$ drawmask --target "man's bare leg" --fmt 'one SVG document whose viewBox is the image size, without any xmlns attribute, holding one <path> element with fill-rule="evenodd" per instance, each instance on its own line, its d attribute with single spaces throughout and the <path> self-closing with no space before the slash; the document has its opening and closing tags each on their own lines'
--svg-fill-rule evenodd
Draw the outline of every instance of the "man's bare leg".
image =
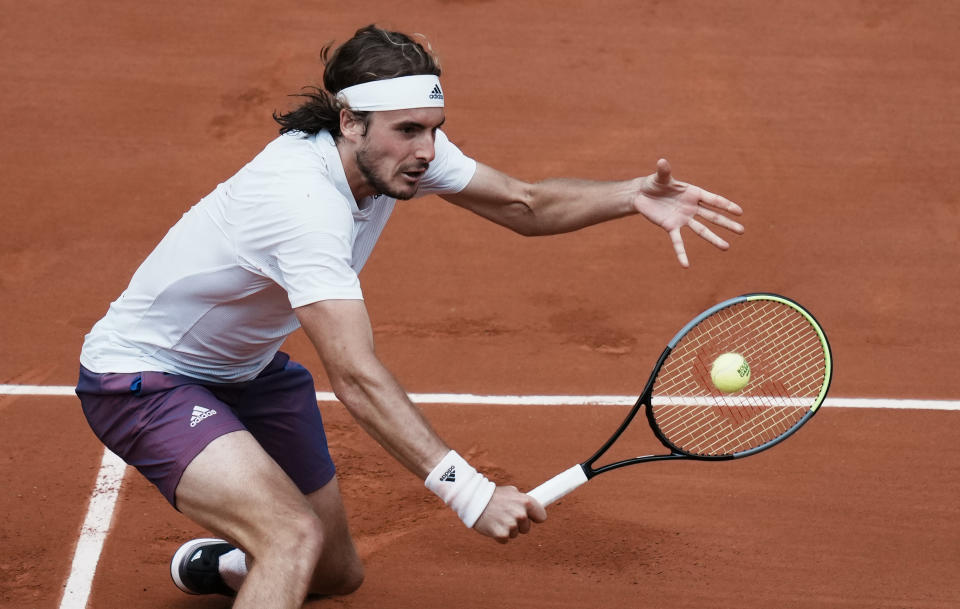
<svg viewBox="0 0 960 609">
<path fill-rule="evenodd" d="M 255 559 L 234 604 L 235 609 L 254 608 L 296 609 L 302 605 L 324 546 L 324 526 L 310 502 L 248 432 L 238 431 L 219 437 L 208 445 L 186 468 L 176 491 L 177 509 L 197 523 L 241 548 Z"/>
<path fill-rule="evenodd" d="M 308 495 L 307 499 L 323 526 L 324 534 L 322 551 L 310 587 L 310 593 L 323 595 L 336 594 L 348 594 L 356 590 L 363 582 L 364 570 L 349 530 L 347 518 L 337 480 L 335 478 L 322 488 Z"/>
</svg>

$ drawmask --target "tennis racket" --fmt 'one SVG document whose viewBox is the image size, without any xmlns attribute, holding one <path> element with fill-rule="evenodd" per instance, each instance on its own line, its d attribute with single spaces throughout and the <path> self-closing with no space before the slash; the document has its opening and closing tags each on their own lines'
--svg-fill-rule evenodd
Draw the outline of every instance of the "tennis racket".
<svg viewBox="0 0 960 609">
<path fill-rule="evenodd" d="M 674 336 L 660 356 L 640 397 L 612 436 L 591 458 L 566 470 L 528 493 L 543 505 L 549 505 L 597 475 L 629 465 L 673 459 L 726 460 L 749 456 L 774 446 L 793 434 L 817 412 L 829 389 L 832 373 L 832 357 L 826 334 L 813 316 L 795 301 L 775 294 L 755 293 L 726 300 L 701 313 Z M 600 466 L 595 465 L 633 421 L 643 407 L 651 429 L 669 453 L 627 458 Z M 749 382 L 737 392 L 724 393 L 715 386 L 710 372 L 717 357 L 729 353 L 740 354 L 749 365 Z"/>
</svg>

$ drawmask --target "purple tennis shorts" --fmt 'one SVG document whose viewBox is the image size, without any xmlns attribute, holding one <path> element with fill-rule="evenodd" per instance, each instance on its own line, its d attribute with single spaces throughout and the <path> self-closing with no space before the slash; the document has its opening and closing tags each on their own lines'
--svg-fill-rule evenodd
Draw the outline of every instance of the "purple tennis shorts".
<svg viewBox="0 0 960 609">
<path fill-rule="evenodd" d="M 175 490 L 186 467 L 211 441 L 230 432 L 247 430 L 290 477 L 304 494 L 317 490 L 333 479 L 335 468 L 329 453 L 312 377 L 304 367 L 290 360 L 287 354 L 279 352 L 274 359 L 254 380 L 228 384 L 207 382 L 179 375 L 157 372 L 96 374 L 81 366 L 76 391 L 88 422 L 96 435 L 107 447 L 137 469 L 155 485 L 172 505 L 176 507 Z"/>
</svg>

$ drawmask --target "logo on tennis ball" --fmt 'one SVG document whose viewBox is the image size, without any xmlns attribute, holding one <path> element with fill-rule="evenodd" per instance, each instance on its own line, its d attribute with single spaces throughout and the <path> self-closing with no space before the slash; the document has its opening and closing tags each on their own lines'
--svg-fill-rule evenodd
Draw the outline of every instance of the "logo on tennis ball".
<svg viewBox="0 0 960 609">
<path fill-rule="evenodd" d="M 744 357 L 737 353 L 728 352 L 719 356 L 714 360 L 711 370 L 711 379 L 715 387 L 723 393 L 731 393 L 742 390 L 750 381 L 750 366 Z"/>
</svg>

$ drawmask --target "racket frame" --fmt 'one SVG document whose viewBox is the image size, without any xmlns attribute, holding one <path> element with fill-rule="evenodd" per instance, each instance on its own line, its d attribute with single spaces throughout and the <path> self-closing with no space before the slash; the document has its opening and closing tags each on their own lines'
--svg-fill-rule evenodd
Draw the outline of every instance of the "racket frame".
<svg viewBox="0 0 960 609">
<path fill-rule="evenodd" d="M 680 459 L 690 459 L 702 461 L 725 461 L 750 456 L 770 448 L 791 436 L 816 413 L 826 396 L 832 379 L 832 352 L 824 331 L 813 315 L 796 302 L 783 296 L 771 293 L 756 292 L 734 297 L 714 305 L 697 316 L 683 327 L 672 339 L 659 357 L 640 396 L 614 433 L 589 459 L 569 469 L 529 493 L 546 505 L 557 500 L 596 475 L 630 465 L 647 462 Z M 696 326 L 715 313 L 731 306 L 753 300 L 770 300 L 787 306 L 802 314 L 816 331 L 824 351 L 825 365 L 825 381 L 813 405 L 806 414 L 786 431 L 774 438 L 756 447 L 731 454 L 717 455 L 703 455 L 686 452 L 672 444 L 661 431 L 655 420 L 652 401 L 653 388 L 662 366 L 680 340 Z M 635 418 L 641 407 L 646 407 L 646 415 L 651 428 L 658 439 L 671 453 L 657 454 L 634 457 L 595 467 L 595 463 L 609 450 Z"/>
</svg>

